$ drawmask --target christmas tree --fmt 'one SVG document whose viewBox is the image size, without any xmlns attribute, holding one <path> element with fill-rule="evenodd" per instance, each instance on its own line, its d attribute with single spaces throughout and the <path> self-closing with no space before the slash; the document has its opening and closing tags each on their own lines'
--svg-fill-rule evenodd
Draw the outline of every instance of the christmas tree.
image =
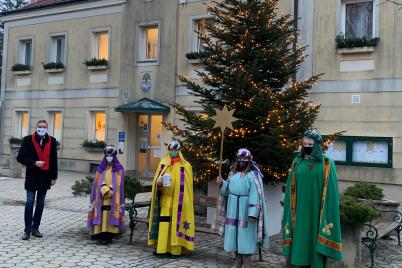
<svg viewBox="0 0 402 268">
<path fill-rule="evenodd" d="M 164 125 L 183 141 L 184 154 L 193 165 L 196 182 L 215 178 L 218 172 L 221 133 L 219 129 L 213 129 L 214 123 L 211 117 L 215 115 L 214 109 L 220 109 L 226 104 L 230 110 L 235 109 L 234 116 L 238 119 L 233 125 L 233 130 L 226 130 L 223 155 L 225 160 L 223 170 L 227 173 L 234 160 L 237 149 L 245 147 L 250 150 L 268 181 L 278 181 L 286 178 L 290 164 L 300 143 L 304 131 L 311 128 L 320 108 L 305 98 L 319 76 L 314 76 L 304 81 L 295 81 L 294 77 L 300 65 L 305 60 L 304 47 L 293 46 L 298 34 L 293 27 L 293 18 L 289 15 L 278 14 L 277 0 L 224 0 L 207 6 L 207 10 L 214 18 L 214 22 L 204 21 L 206 33 L 199 33 L 204 49 L 196 55 L 204 66 L 204 71 L 198 72 L 200 80 L 196 81 L 182 75 L 178 77 L 198 100 L 202 108 L 202 113 L 191 111 L 178 104 L 173 105 L 184 123 L 182 127 L 168 122 Z"/>
</svg>

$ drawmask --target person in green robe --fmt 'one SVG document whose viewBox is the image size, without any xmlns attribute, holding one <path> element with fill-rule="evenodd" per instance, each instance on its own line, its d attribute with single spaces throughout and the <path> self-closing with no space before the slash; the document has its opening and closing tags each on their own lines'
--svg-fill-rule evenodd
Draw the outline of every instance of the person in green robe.
<svg viewBox="0 0 402 268">
<path fill-rule="evenodd" d="M 335 165 L 332 159 L 322 153 L 321 145 L 323 140 L 320 134 L 314 130 L 309 130 L 304 133 L 303 144 L 301 151 L 292 163 L 286 186 L 282 224 L 283 252 L 284 256 L 289 256 L 290 264 L 294 266 L 320 268 L 325 267 L 327 257 L 331 258 L 335 260 L 341 260 L 343 256 L 342 251 L 342 243 L 339 210 L 339 201 L 338 184 Z"/>
</svg>

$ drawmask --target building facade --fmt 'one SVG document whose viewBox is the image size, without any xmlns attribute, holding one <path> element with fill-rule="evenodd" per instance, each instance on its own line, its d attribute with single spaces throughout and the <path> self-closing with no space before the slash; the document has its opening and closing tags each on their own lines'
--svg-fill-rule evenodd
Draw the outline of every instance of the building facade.
<svg viewBox="0 0 402 268">
<path fill-rule="evenodd" d="M 212 1 L 190 0 L 118 0 L 76 1 L 57 1 L 65 4 L 32 8 L 3 16 L 5 44 L 1 90 L 2 110 L 2 155 L 5 160 L 9 153 L 8 138 L 22 136 L 33 131 L 36 120 L 45 117 L 50 121 L 50 133 L 60 141 L 60 168 L 68 170 L 89 171 L 90 165 L 99 161 L 101 154 L 81 147 L 84 140 L 100 140 L 118 145 L 120 158 L 129 174 L 146 177 L 152 176 L 172 134 L 162 127 L 162 122 L 181 124 L 172 107 L 172 103 L 179 103 L 194 111 L 201 110 L 185 87 L 176 77 L 179 73 L 197 81 L 196 72 L 203 69 L 199 61 L 186 59 L 186 53 L 197 52 L 203 49 L 197 32 L 204 32 L 202 21 L 211 19 L 204 5 Z M 323 135 L 345 130 L 344 136 L 329 147 L 328 154 L 336 160 L 341 189 L 357 181 L 368 181 L 378 183 L 385 189 L 386 197 L 402 201 L 398 194 L 402 187 L 402 99 L 402 52 L 399 48 L 402 38 L 402 31 L 397 26 L 401 19 L 402 13 L 397 6 L 377 0 L 281 0 L 279 4 L 279 12 L 298 15 L 297 26 L 301 34 L 300 45 L 307 45 L 306 58 L 297 75 L 297 79 L 302 80 L 314 74 L 324 73 L 310 94 L 310 99 L 322 106 L 315 126 Z M 82 62 L 92 58 L 109 60 L 107 68 L 86 67 Z M 61 61 L 65 68 L 55 72 L 44 70 L 42 63 Z M 23 72 L 9 71 L 17 63 L 33 66 L 32 70 Z M 345 37 L 349 40 L 347 44 L 341 44 Z"/>
<path fill-rule="evenodd" d="M 88 171 L 91 164 L 99 161 L 100 153 L 90 148 L 84 148 L 83 143 L 87 140 L 95 140 L 114 143 L 117 138 L 118 123 L 121 115 L 113 110 L 119 103 L 120 58 L 122 13 L 126 2 L 121 0 L 89 1 L 42 1 L 38 0 L 14 12 L 3 14 L 1 20 L 4 25 L 4 45 L 3 68 L 1 88 L 2 133 L 1 148 L 3 162 L 7 159 L 10 150 L 9 137 L 21 138 L 33 132 L 37 120 L 45 118 L 49 123 L 49 133 L 60 142 L 59 149 L 60 169 L 75 171 Z M 107 65 L 90 66 L 82 63 L 92 60 L 98 63 L 107 60 Z"/>
</svg>

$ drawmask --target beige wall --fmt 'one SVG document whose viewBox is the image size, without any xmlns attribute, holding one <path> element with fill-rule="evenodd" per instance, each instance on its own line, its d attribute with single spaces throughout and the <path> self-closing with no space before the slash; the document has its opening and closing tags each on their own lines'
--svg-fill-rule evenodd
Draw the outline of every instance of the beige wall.
<svg viewBox="0 0 402 268">
<path fill-rule="evenodd" d="M 122 115 L 113 111 L 119 104 L 120 64 L 121 32 L 122 14 L 116 6 L 70 13 L 66 12 L 55 17 L 50 13 L 30 19 L 28 17 L 37 14 L 41 11 L 27 13 L 27 19 L 14 21 L 7 25 L 19 24 L 23 25 L 8 28 L 8 51 L 7 56 L 4 111 L 2 121 L 2 155 L 7 159 L 9 152 L 8 138 L 12 136 L 16 117 L 15 109 L 25 109 L 29 111 L 29 117 L 30 133 L 34 132 L 36 120 L 46 118 L 48 110 L 57 110 L 62 112 L 63 116 L 62 139 L 59 154 L 60 169 L 87 172 L 89 168 L 89 163 L 97 162 L 102 158 L 102 153 L 87 152 L 82 146 L 83 141 L 90 138 L 88 134 L 89 124 L 88 119 L 90 111 L 97 110 L 105 111 L 107 120 L 106 142 L 110 144 L 117 144 L 119 127 L 119 122 L 123 120 Z M 110 37 L 109 56 L 110 64 L 108 70 L 95 71 L 87 70 L 83 62 L 91 58 L 91 40 L 92 30 L 109 30 Z M 66 61 L 64 73 L 50 74 L 46 73 L 42 66 L 42 62 L 49 62 L 48 55 L 49 35 L 56 33 L 66 33 Z M 17 62 L 18 50 L 18 38 L 33 36 L 33 69 L 30 75 L 16 75 L 9 69 Z M 58 85 L 48 85 L 49 76 L 64 78 L 64 84 Z M 107 81 L 94 83 L 90 82 L 90 75 L 107 75 Z M 17 86 L 16 80 L 31 78 L 31 86 Z M 60 20 L 60 16 L 65 16 L 66 20 Z M 43 97 L 37 95 L 44 93 Z M 111 3 L 103 1 L 107 5 Z M 19 95 L 24 91 L 24 95 Z"/>
<path fill-rule="evenodd" d="M 312 74 L 324 73 L 321 79 L 315 86 L 310 97 L 313 101 L 321 105 L 320 112 L 315 125 L 322 133 L 327 134 L 339 131 L 346 131 L 345 136 L 393 137 L 393 168 L 354 167 L 350 166 L 337 166 L 338 175 L 343 188 L 355 181 L 366 181 L 379 183 L 381 187 L 385 189 L 386 197 L 402 201 L 395 193 L 402 190 L 402 87 L 400 80 L 402 74 L 400 65 L 402 53 L 400 46 L 402 35 L 402 29 L 397 26 L 402 14 L 395 5 L 385 4 L 379 6 L 379 32 L 380 42 L 374 52 L 370 52 L 354 54 L 340 54 L 336 49 L 335 38 L 338 32 L 337 17 L 340 13 L 340 1 L 331 1 L 319 0 L 314 2 L 314 19 L 312 43 L 308 43 L 313 48 L 312 58 Z M 374 60 L 375 70 L 366 71 L 340 72 L 340 61 Z M 360 95 L 361 103 L 353 105 L 351 101 L 352 95 Z"/>
<path fill-rule="evenodd" d="M 13 90 L 27 90 L 67 89 L 97 88 L 106 87 L 115 87 L 119 86 L 120 60 L 121 20 L 121 14 L 106 15 L 44 23 L 9 28 L 8 43 L 7 78 L 6 86 L 8 91 Z M 101 28 L 110 29 L 110 68 L 106 71 L 99 72 L 108 74 L 108 82 L 104 83 L 90 83 L 89 78 L 90 74 L 95 72 L 87 70 L 83 62 L 91 58 L 91 37 L 92 31 Z M 45 72 L 42 66 L 42 62 L 48 62 L 48 57 L 49 35 L 55 33 L 67 33 L 67 60 L 65 72 L 62 74 L 66 82 L 62 85 L 48 85 L 48 80 L 49 74 Z M 33 69 L 31 77 L 32 82 L 30 86 L 17 87 L 15 79 L 19 78 L 25 78 L 25 76 L 16 76 L 10 71 L 12 66 L 17 63 L 18 51 L 18 39 L 29 36 L 33 36 Z"/>
</svg>

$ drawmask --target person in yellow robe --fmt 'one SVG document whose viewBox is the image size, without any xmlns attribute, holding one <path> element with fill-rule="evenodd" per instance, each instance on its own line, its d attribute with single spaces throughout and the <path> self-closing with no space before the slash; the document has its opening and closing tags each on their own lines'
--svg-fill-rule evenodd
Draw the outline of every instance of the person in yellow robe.
<svg viewBox="0 0 402 268">
<path fill-rule="evenodd" d="M 193 174 L 191 165 L 183 157 L 180 151 L 180 142 L 174 139 L 168 146 L 169 153 L 162 159 L 157 168 L 153 182 L 149 224 L 148 245 L 158 244 L 154 255 L 159 257 L 168 256 L 175 258 L 180 256 L 186 252 L 194 250 L 195 225 L 194 220 L 193 195 Z"/>
<path fill-rule="evenodd" d="M 90 199 L 90 206 L 88 214 L 88 227 L 93 238 L 98 239 L 100 244 L 111 244 L 113 236 L 122 232 L 124 228 L 124 215 L 125 211 L 124 194 L 124 169 L 116 157 L 117 152 L 114 146 L 110 145 L 104 149 L 104 157 L 101 163 L 97 168 L 97 170 L 93 184 Z"/>
</svg>

